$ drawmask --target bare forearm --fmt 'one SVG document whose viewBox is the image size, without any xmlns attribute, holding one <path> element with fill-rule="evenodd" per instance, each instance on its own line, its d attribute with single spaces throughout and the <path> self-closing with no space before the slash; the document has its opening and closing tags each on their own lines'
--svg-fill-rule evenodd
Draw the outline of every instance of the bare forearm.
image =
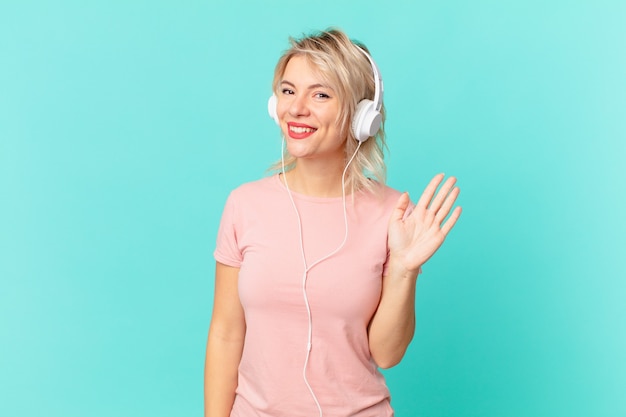
<svg viewBox="0 0 626 417">
<path fill-rule="evenodd" d="M 230 415 L 235 397 L 235 392 L 237 385 L 238 366 L 240 361 L 243 344 L 243 340 L 228 340 L 214 334 L 210 333 L 207 345 L 205 368 L 205 417 L 228 417 Z"/>
<path fill-rule="evenodd" d="M 371 322 L 369 332 L 369 343 L 372 356 L 375 362 L 382 368 L 389 368 L 399 363 L 413 337 L 415 328 L 415 293 L 417 273 L 405 271 L 390 264 L 387 273 L 383 279 L 383 290 L 379 306 Z"/>
</svg>

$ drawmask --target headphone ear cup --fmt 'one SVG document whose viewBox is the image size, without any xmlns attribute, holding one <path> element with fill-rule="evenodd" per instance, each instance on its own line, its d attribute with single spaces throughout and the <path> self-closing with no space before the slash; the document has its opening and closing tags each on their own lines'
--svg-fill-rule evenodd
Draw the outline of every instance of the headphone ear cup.
<svg viewBox="0 0 626 417">
<path fill-rule="evenodd" d="M 278 117 L 276 108 L 277 106 L 277 99 L 276 95 L 273 95 L 269 98 L 268 103 L 268 112 L 270 117 L 278 124 L 280 123 Z"/>
<path fill-rule="evenodd" d="M 382 116 L 380 112 L 376 110 L 375 103 L 371 100 L 364 99 L 358 103 L 352 122 L 352 132 L 354 136 L 358 141 L 363 142 L 377 133 L 380 128 L 382 120 Z"/>
</svg>

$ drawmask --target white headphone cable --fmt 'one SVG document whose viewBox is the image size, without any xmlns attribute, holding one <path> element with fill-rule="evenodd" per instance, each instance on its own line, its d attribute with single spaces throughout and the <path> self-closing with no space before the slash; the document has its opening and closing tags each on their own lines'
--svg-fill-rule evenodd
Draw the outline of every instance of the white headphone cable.
<svg viewBox="0 0 626 417">
<path fill-rule="evenodd" d="M 312 347 L 312 316 L 309 301 L 306 292 L 306 284 L 308 272 L 318 264 L 334 255 L 341 250 L 347 241 L 348 233 L 348 224 L 346 204 L 345 185 L 345 176 L 349 167 L 360 148 L 362 142 L 359 141 L 354 153 L 344 168 L 342 175 L 342 201 L 345 231 L 343 240 L 339 246 L 333 251 L 314 262 L 309 266 L 307 266 L 303 239 L 301 218 L 289 187 L 285 171 L 284 152 L 285 141 L 284 135 L 281 144 L 281 163 L 284 182 L 291 202 L 297 217 L 301 254 L 304 267 L 302 282 L 303 295 L 308 317 L 308 332 L 307 351 L 303 371 L 303 379 L 318 408 L 320 417 L 323 417 L 322 408 L 307 378 L 306 373 Z"/>
</svg>

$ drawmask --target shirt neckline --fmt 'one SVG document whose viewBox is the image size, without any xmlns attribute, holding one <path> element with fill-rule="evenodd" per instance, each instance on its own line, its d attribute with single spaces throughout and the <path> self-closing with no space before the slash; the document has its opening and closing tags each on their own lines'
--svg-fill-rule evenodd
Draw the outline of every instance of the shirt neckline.
<svg viewBox="0 0 626 417">
<path fill-rule="evenodd" d="M 342 196 L 334 197 L 320 197 L 312 196 L 296 192 L 290 189 L 288 190 L 284 183 L 280 178 L 280 173 L 275 173 L 272 178 L 273 183 L 286 193 L 289 191 L 294 198 L 300 200 L 308 201 L 318 203 L 327 203 L 327 204 L 340 202 L 344 201 Z M 346 194 L 346 201 L 351 197 L 351 194 Z M 357 192 L 357 196 L 361 193 Z"/>
</svg>

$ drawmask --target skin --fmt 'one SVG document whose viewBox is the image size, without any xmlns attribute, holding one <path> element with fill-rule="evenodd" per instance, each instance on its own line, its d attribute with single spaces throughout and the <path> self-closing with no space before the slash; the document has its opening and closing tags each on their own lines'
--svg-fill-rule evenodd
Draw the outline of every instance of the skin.
<svg viewBox="0 0 626 417">
<path fill-rule="evenodd" d="M 289 153 L 297 159 L 296 167 L 286 174 L 290 188 L 294 191 L 318 197 L 332 197 L 341 196 L 341 174 L 345 166 L 344 151 L 347 134 L 341 131 L 336 122 L 340 102 L 334 90 L 324 82 L 315 69 L 305 58 L 296 56 L 288 62 L 279 87 L 277 109 L 281 127 Z M 304 138 L 292 132 L 291 126 L 306 126 L 315 131 Z"/>
<path fill-rule="evenodd" d="M 411 213 L 407 215 L 410 204 L 409 194 L 403 193 L 398 200 L 389 219 L 388 244 L 390 255 L 379 305 L 369 325 L 369 346 L 374 361 L 382 368 L 389 368 L 400 362 L 413 336 L 415 327 L 415 290 L 417 277 L 422 265 L 438 250 L 462 213 L 460 207 L 452 208 L 459 193 L 454 176 L 444 180 L 444 174 L 438 174 L 429 183 Z M 341 197 L 341 175 L 345 165 L 344 150 L 347 137 L 346 132 L 341 132 L 336 122 L 340 102 L 332 88 L 324 83 L 314 67 L 304 58 L 296 56 L 289 61 L 284 72 L 278 96 L 277 113 L 289 152 L 296 158 L 296 167 L 286 174 L 291 189 L 296 192 L 319 197 Z M 215 299 L 207 346 L 205 369 L 205 417 L 228 417 L 232 408 L 237 384 L 237 370 L 243 348 L 246 324 L 237 289 L 239 269 L 216 263 Z"/>
<path fill-rule="evenodd" d="M 224 265 L 216 262 L 214 304 L 206 351 L 205 368 L 205 408 L 204 413 L 206 417 L 225 417 L 229 416 L 233 405 L 237 383 L 237 372 L 243 348 L 246 327 L 243 309 L 239 300 L 237 285 L 239 269 Z"/>
<path fill-rule="evenodd" d="M 389 221 L 388 242 L 390 256 L 387 266 L 387 272 L 383 279 L 383 286 L 381 300 L 369 327 L 369 344 L 372 357 L 381 368 L 388 368 L 394 366 L 400 362 L 413 336 L 415 327 L 415 290 L 417 277 L 422 265 L 438 250 L 461 214 L 461 208 L 457 207 L 449 214 L 460 190 L 455 186 L 456 180 L 453 176 L 445 181 L 437 193 L 437 188 L 443 181 L 445 175 L 439 174 L 433 178 L 426 188 L 412 212 L 404 218 L 410 203 L 408 193 L 403 193 L 398 200 Z"/>
</svg>

